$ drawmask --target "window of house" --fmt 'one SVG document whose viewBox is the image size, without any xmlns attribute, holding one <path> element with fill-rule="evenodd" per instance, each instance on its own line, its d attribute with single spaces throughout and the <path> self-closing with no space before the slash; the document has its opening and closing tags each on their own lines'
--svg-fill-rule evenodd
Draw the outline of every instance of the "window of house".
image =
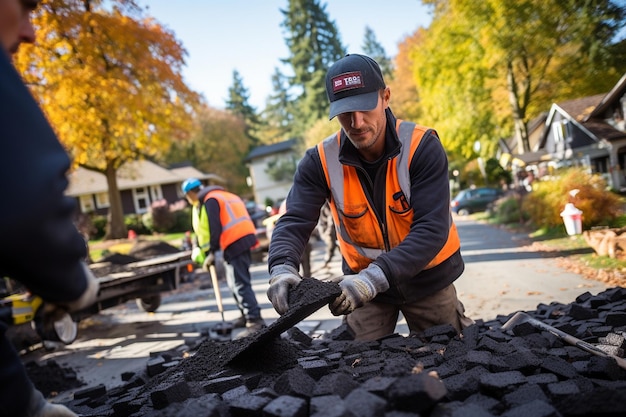
<svg viewBox="0 0 626 417">
<path fill-rule="evenodd" d="M 146 213 L 150 204 L 149 193 L 148 189 L 145 187 L 141 187 L 133 189 L 133 197 L 135 212 L 138 213 Z"/>
<path fill-rule="evenodd" d="M 95 195 L 96 205 L 97 208 L 106 208 L 110 207 L 110 204 L 108 192 L 101 192 L 103 193 L 98 193 Z"/>
<path fill-rule="evenodd" d="M 163 199 L 163 195 L 161 186 L 159 185 L 154 185 L 149 187 L 151 201 L 153 202 L 159 200 Z"/>
<path fill-rule="evenodd" d="M 557 122 L 553 123 L 553 130 L 555 138 L 555 142 L 560 143 L 565 143 L 569 136 L 568 127 L 569 124 L 567 120 L 562 120 Z"/>
<path fill-rule="evenodd" d="M 94 201 L 92 195 L 83 195 L 79 196 L 79 202 L 81 210 L 82 213 L 86 213 L 93 212 L 95 209 Z"/>
</svg>

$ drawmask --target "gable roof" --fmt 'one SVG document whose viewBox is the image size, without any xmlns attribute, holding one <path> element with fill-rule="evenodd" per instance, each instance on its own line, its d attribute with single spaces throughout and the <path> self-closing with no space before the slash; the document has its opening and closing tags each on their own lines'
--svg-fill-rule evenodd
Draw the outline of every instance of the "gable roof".
<svg viewBox="0 0 626 417">
<path fill-rule="evenodd" d="M 626 72 L 609 93 L 605 95 L 605 96 L 592 112 L 588 115 L 584 121 L 594 118 L 602 117 L 602 115 L 607 109 L 614 101 L 619 99 L 626 94 Z"/>
<path fill-rule="evenodd" d="M 559 113 L 577 125 L 582 131 L 586 132 L 591 139 L 595 140 L 606 139 L 603 133 L 609 125 L 599 122 L 597 126 L 590 123 L 583 122 L 594 110 L 607 94 L 599 94 L 591 96 L 566 101 L 559 103 L 553 103 L 546 121 L 543 133 L 539 142 L 539 149 L 545 147 L 550 129 L 555 117 L 556 113 Z"/>
<path fill-rule="evenodd" d="M 295 146 L 297 142 L 296 138 L 292 138 L 285 141 L 280 142 L 268 145 L 264 145 L 256 147 L 252 149 L 245 159 L 246 162 L 250 161 L 254 159 L 269 155 L 288 151 L 292 150 Z"/>
<path fill-rule="evenodd" d="M 175 183 L 181 182 L 190 177 L 195 177 L 199 179 L 222 179 L 214 174 L 205 174 L 192 167 L 185 167 L 170 169 L 165 168 L 153 162 L 145 160 L 139 160 L 126 163 L 118 170 L 117 175 L 118 186 L 120 191 L 124 190 L 155 185 Z M 105 175 L 99 172 L 94 171 L 79 167 L 68 176 L 69 184 L 65 194 L 71 196 L 75 196 L 107 192 L 108 187 Z"/>
</svg>

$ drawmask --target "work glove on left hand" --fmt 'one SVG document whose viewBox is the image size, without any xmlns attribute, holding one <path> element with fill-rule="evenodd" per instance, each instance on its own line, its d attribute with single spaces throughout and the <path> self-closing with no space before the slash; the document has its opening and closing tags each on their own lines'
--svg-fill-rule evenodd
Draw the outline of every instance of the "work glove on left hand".
<svg viewBox="0 0 626 417">
<path fill-rule="evenodd" d="M 278 313 L 282 315 L 288 311 L 289 307 L 289 292 L 290 288 L 297 286 L 302 279 L 296 269 L 289 265 L 284 264 L 280 265 L 277 265 L 272 268 L 270 274 L 270 285 L 267 291 L 267 295 L 273 306 Z"/>
<path fill-rule="evenodd" d="M 344 275 L 339 282 L 342 292 L 329 306 L 332 313 L 337 316 L 351 313 L 353 311 L 371 300 L 380 292 L 386 291 L 389 287 L 389 283 L 383 271 L 376 264 L 372 263 L 365 269 L 354 275 Z"/>
<path fill-rule="evenodd" d="M 215 264 L 215 256 L 213 252 L 209 252 L 206 256 L 206 257 L 202 264 L 202 269 L 205 271 L 209 271 L 209 268 L 210 266 Z"/>
</svg>

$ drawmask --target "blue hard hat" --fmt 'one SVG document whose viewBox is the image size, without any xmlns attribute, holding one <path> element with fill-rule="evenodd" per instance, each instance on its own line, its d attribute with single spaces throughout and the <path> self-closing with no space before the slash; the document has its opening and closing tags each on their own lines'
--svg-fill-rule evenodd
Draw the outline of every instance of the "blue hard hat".
<svg viewBox="0 0 626 417">
<path fill-rule="evenodd" d="M 181 187 L 182 191 L 186 194 L 191 190 L 195 188 L 199 188 L 202 186 L 201 181 L 195 178 L 189 178 L 183 182 Z"/>
</svg>

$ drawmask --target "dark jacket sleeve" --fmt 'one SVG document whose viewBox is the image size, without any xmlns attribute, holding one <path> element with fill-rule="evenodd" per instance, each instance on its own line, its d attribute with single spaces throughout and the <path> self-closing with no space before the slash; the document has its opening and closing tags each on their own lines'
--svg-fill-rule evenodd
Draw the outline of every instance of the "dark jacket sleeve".
<svg viewBox="0 0 626 417">
<path fill-rule="evenodd" d="M 210 238 L 210 251 L 214 253 L 220 250 L 220 241 L 222 230 L 222 225 L 220 219 L 220 207 L 218 201 L 214 198 L 210 198 L 205 201 L 205 206 L 207 214 L 209 224 Z"/>
<path fill-rule="evenodd" d="M 404 280 L 412 278 L 419 274 L 443 247 L 447 241 L 451 220 L 447 157 L 441 143 L 434 131 L 430 131 L 422 140 L 414 155 L 410 166 L 411 188 L 410 203 L 414 211 L 411 227 L 408 235 L 398 246 L 378 257 L 375 262 L 382 268 L 388 278 L 399 280 Z"/>
<path fill-rule="evenodd" d="M 0 125 L 2 148 L 0 155 L 0 188 L 2 195 L 0 203 L 0 274 L 20 281 L 31 291 L 51 302 L 67 302 L 79 298 L 86 288 L 86 277 L 81 265 L 86 256 L 86 243 L 72 222 L 72 216 L 76 207 L 75 199 L 63 196 L 68 183 L 66 175 L 71 163 L 66 152 L 59 142 L 39 107 L 4 53 L 0 52 Z"/>
<path fill-rule="evenodd" d="M 298 269 L 300 260 L 311 234 L 317 225 L 321 208 L 329 195 L 329 190 L 326 183 L 317 148 L 309 148 L 299 163 L 294 178 L 294 182 L 286 199 L 286 206 L 287 210 L 278 220 L 273 231 L 268 256 L 268 265 L 270 272 L 273 265 L 288 264 Z"/>
</svg>

